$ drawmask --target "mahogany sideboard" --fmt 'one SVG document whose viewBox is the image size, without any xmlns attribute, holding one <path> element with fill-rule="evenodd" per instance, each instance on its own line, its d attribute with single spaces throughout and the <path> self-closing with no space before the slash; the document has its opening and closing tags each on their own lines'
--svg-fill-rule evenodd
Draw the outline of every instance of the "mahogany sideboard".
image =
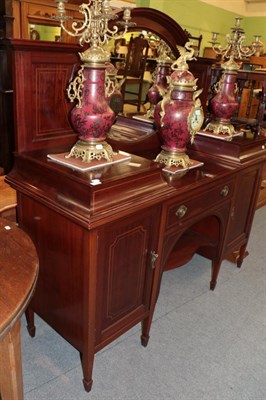
<svg viewBox="0 0 266 400">
<path fill-rule="evenodd" d="M 158 149 L 158 142 L 152 129 L 145 124 L 140 127 L 132 117 L 128 123 L 127 130 L 133 134 L 133 146 L 121 137 L 108 139 L 114 146 L 133 153 L 130 160 L 92 171 L 82 172 L 49 160 L 47 154 L 69 151 L 76 137 L 67 120 L 69 107 L 64 98 L 64 89 L 76 57 L 69 45 L 44 44 L 32 44 L 13 40 L 11 44 L 14 94 L 14 118 L 16 134 L 15 165 L 5 179 L 17 192 L 17 211 L 19 225 L 31 238 L 37 249 L 39 260 L 39 275 L 36 290 L 27 312 L 28 328 L 31 335 L 35 335 L 34 312 L 42 318 L 81 353 L 84 386 L 87 391 L 91 389 L 94 354 L 136 324 L 142 323 L 141 343 L 146 346 L 148 342 L 153 314 L 160 289 L 161 278 L 163 271 L 183 265 L 197 252 L 210 261 L 211 271 L 210 287 L 214 290 L 222 260 L 231 252 L 240 248 L 238 267 L 242 263 L 252 224 L 265 154 L 265 138 L 240 139 L 227 144 L 198 137 L 189 151 L 191 158 L 204 162 L 202 166 L 191 170 L 183 176 L 174 176 L 163 173 L 161 165 L 152 161 Z"/>
<path fill-rule="evenodd" d="M 35 334 L 33 315 L 34 311 L 80 352 L 84 377 L 84 386 L 87 391 L 91 390 L 94 354 L 136 324 L 142 322 L 141 343 L 147 346 L 153 313 L 159 293 L 161 276 L 164 270 L 178 267 L 186 263 L 197 252 L 211 261 L 211 290 L 215 287 L 221 263 L 228 253 L 241 246 L 238 267 L 242 262 L 254 214 L 264 156 L 260 155 L 241 166 L 235 166 L 193 153 L 204 165 L 177 179 L 163 173 L 162 166 L 150 160 L 132 155 L 131 160 L 93 171 L 81 172 L 47 159 L 47 150 L 36 150 L 32 152 L 16 153 L 15 166 L 7 178 L 7 182 L 18 191 L 18 220 L 20 225 L 31 237 L 37 249 L 40 263 L 40 271 L 35 294 L 27 313 L 30 334 Z M 49 149 L 49 153 L 69 150 L 69 146 Z M 95 179 L 101 183 L 94 186 Z"/>
</svg>

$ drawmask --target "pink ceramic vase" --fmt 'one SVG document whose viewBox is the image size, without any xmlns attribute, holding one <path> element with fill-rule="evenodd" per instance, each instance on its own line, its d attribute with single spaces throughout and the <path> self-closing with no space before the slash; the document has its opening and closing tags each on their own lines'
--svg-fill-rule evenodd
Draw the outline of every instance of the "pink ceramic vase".
<svg viewBox="0 0 266 400">
<path fill-rule="evenodd" d="M 84 67 L 83 73 L 84 79 L 80 105 L 76 106 L 72 109 L 70 119 L 72 124 L 80 139 L 86 141 L 100 142 L 105 140 L 106 136 L 115 120 L 115 114 L 109 105 L 108 99 L 105 96 L 105 66 L 99 66 Z"/>
</svg>

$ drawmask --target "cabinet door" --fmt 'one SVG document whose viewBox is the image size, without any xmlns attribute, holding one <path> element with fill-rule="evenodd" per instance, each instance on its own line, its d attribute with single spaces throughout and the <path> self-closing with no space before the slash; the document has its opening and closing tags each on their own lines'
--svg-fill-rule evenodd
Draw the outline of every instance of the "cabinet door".
<svg viewBox="0 0 266 400">
<path fill-rule="evenodd" d="M 237 177 L 235 191 L 235 196 L 233 204 L 226 243 L 227 243 L 227 250 L 232 251 L 238 249 L 239 247 L 247 242 L 251 228 L 260 184 L 261 164 L 259 164 L 243 170 Z"/>
<path fill-rule="evenodd" d="M 100 348 L 143 319 L 148 316 L 150 299 L 154 269 L 152 267 L 151 252 L 156 250 L 157 240 L 158 226 L 160 218 L 160 208 L 153 207 L 111 223 L 103 227 L 99 234 L 97 282 L 97 287 L 96 344 Z"/>
</svg>

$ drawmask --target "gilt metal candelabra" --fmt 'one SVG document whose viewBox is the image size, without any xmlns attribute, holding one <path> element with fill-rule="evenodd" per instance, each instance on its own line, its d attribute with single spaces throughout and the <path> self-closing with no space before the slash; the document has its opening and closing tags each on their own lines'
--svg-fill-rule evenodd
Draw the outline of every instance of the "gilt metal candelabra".
<svg viewBox="0 0 266 400">
<path fill-rule="evenodd" d="M 84 51 L 79 53 L 82 64 L 80 69 L 77 75 L 69 85 L 67 92 L 71 102 L 77 101 L 76 106 L 72 109 L 70 119 L 73 127 L 78 134 L 79 139 L 72 149 L 67 157 L 81 158 L 85 162 L 104 159 L 111 162 L 113 158 L 113 152 L 111 146 L 105 141 L 106 136 L 115 120 L 115 114 L 109 106 L 108 95 L 106 92 L 106 68 L 110 59 L 110 52 L 104 49 L 104 45 L 112 38 L 116 35 L 119 30 L 118 25 L 123 25 L 123 31 L 119 37 L 123 37 L 131 24 L 131 11 L 129 7 L 124 8 L 123 19 L 115 24 L 111 30 L 109 27 L 109 21 L 118 18 L 112 11 L 110 4 L 110 0 L 91 0 L 86 4 L 80 4 L 79 11 L 84 19 L 80 21 L 74 21 L 71 25 L 71 30 L 64 25 L 70 18 L 66 15 L 65 4 L 68 0 L 56 0 L 57 4 L 57 14 L 55 18 L 59 21 L 62 29 L 69 35 L 77 38 L 81 46 L 88 43 L 89 47 Z"/>
<path fill-rule="evenodd" d="M 217 54 L 221 55 L 223 59 L 236 60 L 240 60 L 244 58 L 250 57 L 255 52 L 255 48 L 254 43 L 249 46 L 242 43 L 245 41 L 245 37 L 244 30 L 240 26 L 242 18 L 236 16 L 235 21 L 235 26 L 231 30 L 231 34 L 227 34 L 226 37 L 227 43 L 225 47 L 222 47 L 218 41 L 217 43 L 218 35 L 217 31 L 212 33 L 212 41 L 210 41 L 213 49 Z"/>
<path fill-rule="evenodd" d="M 244 31 L 240 26 L 241 18 L 237 17 L 235 20 L 235 26 L 231 28 L 232 32 L 226 35 L 227 43 L 225 47 L 222 47 L 217 40 L 218 32 L 213 32 L 211 44 L 213 49 L 217 54 L 222 56 L 222 62 L 221 66 L 223 70 L 222 77 L 215 87 L 216 93 L 210 103 L 210 108 L 215 118 L 205 127 L 204 131 L 212 131 L 216 134 L 227 134 L 231 135 L 235 133 L 234 126 L 230 123 L 231 118 L 238 109 L 238 105 L 236 97 L 236 93 L 237 89 L 236 82 L 237 71 L 239 70 L 241 65 L 240 61 L 244 58 L 250 57 L 256 50 L 256 46 L 254 43 L 250 46 L 244 45 L 245 36 Z"/>
</svg>

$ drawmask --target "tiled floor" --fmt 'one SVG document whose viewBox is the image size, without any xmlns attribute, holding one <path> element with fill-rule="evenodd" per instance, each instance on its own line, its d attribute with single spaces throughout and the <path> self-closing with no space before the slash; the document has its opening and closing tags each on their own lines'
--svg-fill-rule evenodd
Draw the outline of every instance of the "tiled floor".
<svg viewBox="0 0 266 400">
<path fill-rule="evenodd" d="M 141 347 L 139 326 L 135 327 L 96 355 L 93 375 L 94 381 L 91 393 L 86 393 L 83 388 L 81 367 L 78 352 L 52 330 L 48 325 L 38 318 L 36 338 L 32 339 L 28 336 L 23 318 L 22 333 L 25 400 L 224 400 L 266 400 L 266 227 L 266 207 L 257 210 L 248 248 L 250 254 L 245 260 L 241 269 L 226 260 L 223 263 L 215 292 L 209 291 L 210 269 L 210 262 L 197 255 L 186 265 L 176 270 L 164 273 L 160 295 L 157 304 L 148 348 Z"/>
</svg>

